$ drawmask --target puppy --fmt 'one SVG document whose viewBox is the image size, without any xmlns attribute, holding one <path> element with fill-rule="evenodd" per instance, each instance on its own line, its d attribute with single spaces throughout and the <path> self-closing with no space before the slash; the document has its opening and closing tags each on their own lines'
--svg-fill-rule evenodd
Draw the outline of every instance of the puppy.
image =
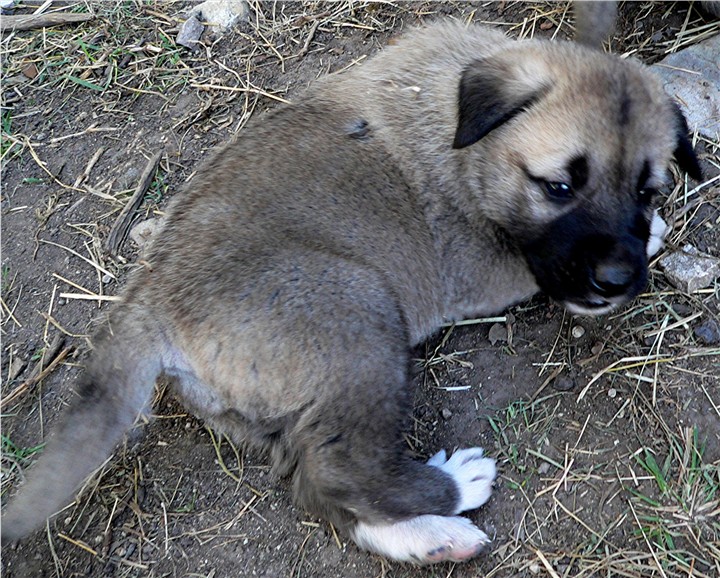
<svg viewBox="0 0 720 578">
<path fill-rule="evenodd" d="M 617 1 L 613 0 L 606 1 L 586 0 L 578 0 L 573 3 L 573 9 L 576 19 L 575 25 L 576 29 L 575 39 L 579 42 L 594 47 L 600 47 L 603 41 L 607 40 L 614 30 L 617 17 Z M 710 16 L 720 18 L 720 1 L 714 0 L 701 0 L 700 7 Z"/>
<path fill-rule="evenodd" d="M 542 290 L 574 312 L 597 314 L 630 300 L 645 287 L 653 192 L 663 184 L 672 157 L 694 177 L 700 176 L 683 117 L 645 66 L 570 44 L 511 40 L 488 28 L 445 23 L 414 31 L 361 67 L 317 82 L 295 104 L 274 110 L 217 153 L 173 204 L 165 226 L 147 257 L 150 266 L 138 269 L 97 337 L 74 401 L 27 482 L 3 514 L 3 538 L 16 539 L 28 533 L 64 504 L 78 484 L 106 458 L 149 401 L 157 376 L 169 376 L 185 405 L 215 428 L 267 450 L 278 473 L 292 476 L 294 495 L 301 507 L 334 523 L 363 547 L 394 559 L 425 563 L 472 558 L 488 544 L 487 536 L 459 513 L 477 508 L 489 499 L 496 468 L 479 447 L 438 454 L 425 463 L 408 457 L 401 435 L 411 410 L 413 393 L 408 386 L 409 350 L 445 324 L 472 315 L 491 315 Z"/>
</svg>

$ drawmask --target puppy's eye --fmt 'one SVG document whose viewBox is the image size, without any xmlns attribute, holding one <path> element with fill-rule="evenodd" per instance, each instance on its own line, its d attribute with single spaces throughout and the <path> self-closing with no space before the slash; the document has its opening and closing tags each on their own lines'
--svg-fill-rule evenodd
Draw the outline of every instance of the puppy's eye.
<svg viewBox="0 0 720 578">
<path fill-rule="evenodd" d="M 651 202 L 657 191 L 652 188 L 647 187 L 639 190 L 638 193 L 638 199 L 640 203 L 647 204 Z"/>
<path fill-rule="evenodd" d="M 551 182 L 545 181 L 542 183 L 544 192 L 548 199 L 555 202 L 562 203 L 572 200 L 574 197 L 574 191 L 570 185 L 562 182 Z"/>
</svg>

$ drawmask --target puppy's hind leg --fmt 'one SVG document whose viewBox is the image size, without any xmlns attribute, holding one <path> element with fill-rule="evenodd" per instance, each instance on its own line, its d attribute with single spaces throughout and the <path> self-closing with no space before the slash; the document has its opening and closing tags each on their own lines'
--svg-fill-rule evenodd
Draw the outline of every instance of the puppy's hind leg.
<svg viewBox="0 0 720 578">
<path fill-rule="evenodd" d="M 473 557 L 481 552 L 490 542 L 488 536 L 464 517 L 454 516 L 423 515 L 389 524 L 371 524 L 360 521 L 353 530 L 354 540 L 363 547 L 395 559 L 423 564 L 444 561 L 462 561 Z M 449 473 L 457 484 L 461 498 L 457 512 L 473 509 L 487 502 L 490 496 L 492 483 L 496 475 L 495 460 L 484 458 L 480 447 L 456 451 L 448 461 L 444 450 L 432 457 L 427 463 Z"/>
<path fill-rule="evenodd" d="M 293 483 L 296 500 L 308 510 L 349 531 L 359 545 L 394 559 L 422 563 L 466 559 L 478 553 L 489 542 L 486 535 L 457 513 L 478 507 L 488 500 L 495 475 L 495 463 L 478 448 L 456 451 L 448 460 L 443 451 L 426 463 L 410 458 L 401 435 L 413 407 L 409 378 L 409 340 L 403 316 L 391 292 L 383 290 L 381 281 L 366 272 L 342 272 L 343 279 L 352 278 L 354 283 L 328 283 L 329 272 L 324 274 L 325 290 L 313 307 L 316 314 L 320 304 L 333 315 L 296 318 L 292 307 L 282 305 L 282 328 L 302 326 L 304 335 L 313 335 L 313 349 L 299 348 L 300 336 L 286 335 L 280 350 L 285 351 L 287 367 L 298 367 L 296 375 L 287 374 L 288 386 L 304 377 L 313 379 L 302 390 L 314 393 L 288 435 L 297 457 Z M 305 305 L 296 304 L 299 313 L 311 309 Z M 340 264 L 333 263 L 333 274 L 340 274 Z M 314 368 L 312 377 L 305 372 L 308 367 Z"/>
<path fill-rule="evenodd" d="M 373 389 L 359 384 L 352 387 L 352 407 L 347 404 L 348 388 L 343 391 L 345 397 L 321 408 L 299 436 L 303 441 L 294 480 L 296 497 L 304 507 L 348 529 L 358 545 L 393 559 L 424 564 L 448 560 L 459 561 L 475 556 L 489 543 L 488 537 L 468 520 L 456 514 L 479 507 L 489 499 L 496 472 L 494 460 L 486 458 L 480 448 L 459 449 L 447 460 L 443 451 L 425 464 L 410 458 L 403 447 L 400 427 L 409 408 L 392 400 L 367 397 L 361 400 L 357 393 Z M 385 381 L 385 391 L 391 391 L 398 385 Z M 398 398 L 405 394 L 395 389 Z"/>
</svg>

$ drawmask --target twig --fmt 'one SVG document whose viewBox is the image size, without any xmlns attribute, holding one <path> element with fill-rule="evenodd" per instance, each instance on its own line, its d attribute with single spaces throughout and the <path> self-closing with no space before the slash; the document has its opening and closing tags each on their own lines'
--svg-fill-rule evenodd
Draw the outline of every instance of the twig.
<svg viewBox="0 0 720 578">
<path fill-rule="evenodd" d="M 126 234 L 132 219 L 154 177 L 162 156 L 162 152 L 157 152 L 148 162 L 136 188 L 131 198 L 125 206 L 114 224 L 108 237 L 105 244 L 106 250 L 112 254 L 116 254 Z"/>
<path fill-rule="evenodd" d="M 72 346 L 66 348 L 50 362 L 50 364 L 35 377 L 31 377 L 29 378 L 19 386 L 9 395 L 0 400 L 0 408 L 4 408 L 8 404 L 14 401 L 23 394 L 31 387 L 45 378 L 73 351 L 74 347 Z"/>
<path fill-rule="evenodd" d="M 60 293 L 59 297 L 67 299 L 84 300 L 106 301 L 109 302 L 117 302 L 123 299 L 119 296 L 103 295 L 95 294 L 73 293 Z"/>
<path fill-rule="evenodd" d="M 39 239 L 39 242 L 55 246 L 65 250 L 80 258 L 86 262 L 91 265 L 104 274 L 109 276 L 113 279 L 116 279 L 116 276 L 98 264 L 66 246 L 47 240 L 43 239 Z"/>
<path fill-rule="evenodd" d="M 82 23 L 94 19 L 95 15 L 89 14 L 65 13 L 49 13 L 51 14 L 27 15 L 4 15 L 0 21 L 0 32 L 4 32 L 10 30 L 20 31 L 74 23 Z"/>
<path fill-rule="evenodd" d="M 311 26 L 304 44 L 301 50 L 297 53 L 297 58 L 301 59 L 309 52 L 309 48 L 312 41 L 318 28 L 320 23 L 319 18 Z"/>
</svg>

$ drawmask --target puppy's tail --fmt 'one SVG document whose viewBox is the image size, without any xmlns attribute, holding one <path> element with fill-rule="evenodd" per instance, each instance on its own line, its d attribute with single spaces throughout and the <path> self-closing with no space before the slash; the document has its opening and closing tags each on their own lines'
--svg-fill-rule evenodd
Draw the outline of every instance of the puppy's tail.
<svg viewBox="0 0 720 578">
<path fill-rule="evenodd" d="M 119 321 L 117 326 L 110 325 L 100 337 L 77 388 L 77 396 L 66 411 L 38 462 L 28 473 L 28 479 L 2 514 L 1 540 L 14 541 L 28 534 L 65 505 L 83 480 L 105 461 L 121 438 L 150 400 L 155 380 L 162 370 L 162 343 L 154 343 L 153 334 L 137 316 L 126 316 L 127 321 Z"/>
<path fill-rule="evenodd" d="M 601 49 L 603 41 L 607 40 L 610 35 L 614 30 L 617 17 L 617 1 L 601 1 L 577 0 L 572 4 L 575 15 L 575 40 L 590 47 Z"/>
</svg>

